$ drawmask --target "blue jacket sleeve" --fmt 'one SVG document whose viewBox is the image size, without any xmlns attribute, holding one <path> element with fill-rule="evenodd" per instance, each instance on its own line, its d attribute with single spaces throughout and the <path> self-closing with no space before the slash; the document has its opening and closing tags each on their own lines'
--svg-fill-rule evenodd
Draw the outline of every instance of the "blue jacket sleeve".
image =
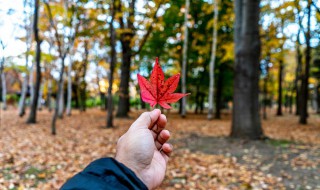
<svg viewBox="0 0 320 190">
<path fill-rule="evenodd" d="M 101 158 L 91 163 L 81 172 L 77 174 L 66 182 L 61 188 L 61 190 L 114 190 L 118 189 L 125 190 L 129 189 L 132 190 L 139 190 L 137 189 L 147 190 L 147 188 L 143 182 L 134 174 L 135 173 L 121 163 L 112 158 Z"/>
</svg>

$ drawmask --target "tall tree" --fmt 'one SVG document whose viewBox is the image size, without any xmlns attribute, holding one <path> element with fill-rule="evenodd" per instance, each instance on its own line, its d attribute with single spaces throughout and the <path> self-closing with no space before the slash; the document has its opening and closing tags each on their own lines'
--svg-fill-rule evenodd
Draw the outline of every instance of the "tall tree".
<svg viewBox="0 0 320 190">
<path fill-rule="evenodd" d="M 284 64 L 282 58 L 279 62 L 278 80 L 278 99 L 277 103 L 278 101 L 277 114 L 275 115 L 279 116 L 282 116 L 282 90 L 283 76 Z M 283 52 L 283 49 L 282 50 Z"/>
<path fill-rule="evenodd" d="M 218 15 L 219 11 L 218 10 L 218 1 L 220 0 L 215 0 L 214 7 L 214 18 L 212 44 L 212 49 L 210 63 L 210 70 L 209 68 L 210 75 L 209 94 L 209 104 L 208 115 L 207 117 L 210 121 L 213 117 L 214 101 L 214 72 L 216 56 L 216 50 L 217 38 L 217 34 L 218 28 L 217 30 Z"/>
<path fill-rule="evenodd" d="M 89 50 L 89 40 L 85 39 L 87 40 L 84 40 L 84 59 L 82 61 L 82 70 L 81 77 L 79 83 L 80 81 L 80 90 L 79 88 L 81 102 L 80 111 L 86 111 L 86 90 L 87 84 L 85 80 L 86 75 L 87 71 L 88 64 Z"/>
<path fill-rule="evenodd" d="M 109 24 L 110 28 L 110 39 L 111 53 L 110 58 L 111 56 L 110 67 L 109 79 L 108 96 L 108 100 L 107 105 L 108 103 L 107 109 L 108 107 L 107 116 L 107 128 L 109 128 L 113 127 L 113 97 L 112 93 L 113 85 L 113 76 L 116 63 L 116 32 L 114 28 L 114 23 L 116 11 L 116 6 L 118 5 L 119 7 L 119 2 L 116 1 L 118 0 L 113 0 L 113 4 L 111 12 L 111 20 Z"/>
<path fill-rule="evenodd" d="M 2 58 L 1 56 L 0 65 L 0 79 L 1 83 L 0 81 L 1 89 L 1 94 L 2 100 L 1 98 L 2 104 L 2 109 L 5 110 L 6 110 L 6 82 L 4 70 L 4 65 L 5 61 L 4 54 Z M 0 42 L 2 50 L 3 52 L 5 48 L 5 46 L 2 40 Z"/>
<path fill-rule="evenodd" d="M 259 104 L 258 99 L 259 91 L 259 87 L 258 83 L 259 79 L 259 68 L 260 64 L 259 61 L 261 49 L 261 46 L 259 34 L 259 17 L 260 7 L 259 9 L 260 0 L 235 0 L 235 12 L 236 16 L 235 27 L 235 34 L 234 38 L 235 42 L 235 61 L 234 94 L 233 105 L 232 130 L 231 135 L 232 137 L 241 138 L 257 139 L 261 137 L 262 133 L 259 112 Z"/>
<path fill-rule="evenodd" d="M 31 27 L 30 16 L 27 11 L 27 7 L 29 4 L 27 0 L 24 0 L 24 28 L 26 33 L 26 37 L 25 41 L 26 45 L 25 60 L 26 68 L 29 68 L 29 56 L 31 47 L 31 43 L 32 37 L 31 38 L 32 32 Z M 27 71 L 26 74 L 24 77 L 23 83 L 20 100 L 19 101 L 19 115 L 20 117 L 24 116 L 25 112 L 25 103 L 27 95 L 28 83 L 29 76 Z"/>
<path fill-rule="evenodd" d="M 130 109 L 129 95 L 129 91 L 130 73 L 132 57 L 140 52 L 147 40 L 152 31 L 155 22 L 157 22 L 157 13 L 164 1 L 165 0 L 160 0 L 154 3 L 157 4 L 151 14 L 151 19 L 144 19 L 147 20 L 146 32 L 138 44 L 137 51 L 133 51 L 133 40 L 138 38 L 136 34 L 136 29 L 134 26 L 135 17 L 136 11 L 135 13 L 136 0 L 131 0 L 128 7 L 122 7 L 126 3 L 119 2 L 118 12 L 122 12 L 119 17 L 120 29 L 120 39 L 122 51 L 121 75 L 121 79 L 119 89 L 119 97 L 118 108 L 116 116 L 119 117 L 128 117 L 128 113 Z M 126 14 L 123 13 L 126 8 L 127 12 Z M 125 19 L 124 15 L 128 15 Z"/>
<path fill-rule="evenodd" d="M 72 3 L 71 4 L 71 15 L 67 22 L 71 33 L 69 36 L 64 36 L 67 34 L 60 34 L 58 31 L 57 25 L 54 20 L 49 2 L 45 1 L 45 5 L 47 10 L 48 15 L 51 29 L 53 30 L 55 43 L 57 44 L 58 53 L 60 60 L 61 64 L 59 73 L 58 88 L 57 94 L 56 97 L 56 105 L 54 113 L 51 124 L 51 132 L 54 136 L 56 133 L 56 118 L 57 120 L 59 113 L 60 108 L 61 110 L 61 102 L 63 95 L 64 90 L 63 89 L 63 80 L 65 65 L 65 59 L 69 52 L 71 47 L 72 47 L 76 36 L 75 28 L 77 28 L 77 26 L 71 26 L 73 22 L 74 16 L 73 16 L 76 12 L 76 5 Z M 66 44 L 65 41 L 69 41 Z M 65 6 L 68 7 L 70 6 Z"/>
<path fill-rule="evenodd" d="M 182 63 L 181 88 L 182 93 L 186 94 L 186 86 L 187 68 L 187 63 L 188 39 L 188 17 L 190 4 L 190 0 L 186 0 L 185 8 L 184 25 L 184 33 L 183 52 L 183 59 Z M 181 116 L 184 117 L 186 116 L 186 97 L 183 97 L 182 100 L 182 105 Z"/>
<path fill-rule="evenodd" d="M 307 124 L 308 110 L 308 104 L 309 92 L 308 87 L 309 81 L 308 83 L 310 70 L 311 52 L 311 47 L 310 43 L 311 37 L 311 8 L 312 0 L 306 0 L 308 1 L 307 10 L 307 30 L 305 33 L 306 46 L 305 55 L 305 67 L 302 73 L 301 80 L 302 78 L 301 89 L 301 97 L 300 114 L 299 123 L 302 124 Z"/>
<path fill-rule="evenodd" d="M 130 71 L 132 54 L 131 45 L 132 38 L 134 37 L 134 27 L 133 23 L 135 14 L 135 6 L 136 0 L 131 0 L 129 4 L 128 15 L 126 26 L 125 27 L 125 22 L 122 15 L 119 19 L 120 23 L 120 27 L 123 32 L 120 35 L 120 39 L 122 50 L 122 54 L 121 75 L 121 79 L 119 89 L 119 101 L 117 113 L 117 117 L 127 117 L 127 113 L 128 113 L 130 105 L 129 100 L 129 89 Z M 119 10 L 122 11 L 122 4 L 120 1 Z"/>
<path fill-rule="evenodd" d="M 36 42 L 36 82 L 34 88 L 34 93 L 31 104 L 29 117 L 27 121 L 27 123 L 36 123 L 36 117 L 37 107 L 39 95 L 41 80 L 41 67 L 40 63 L 41 59 L 41 45 L 42 41 L 39 36 L 38 19 L 39 21 L 39 9 L 40 5 L 39 4 L 39 0 L 35 0 L 34 16 L 33 27 L 34 38 Z"/>
<path fill-rule="evenodd" d="M 296 45 L 296 62 L 297 64 L 295 74 L 295 80 L 294 85 L 296 97 L 296 102 L 295 100 L 296 106 L 296 115 L 299 115 L 300 113 L 300 107 L 301 101 L 300 97 L 301 95 L 300 90 L 300 85 L 299 85 L 301 80 L 302 62 L 302 55 L 300 49 L 301 45 L 300 40 L 300 32 L 301 30 L 299 29 L 297 34 Z"/>
<path fill-rule="evenodd" d="M 69 56 L 68 74 L 68 78 L 67 95 L 67 103 L 66 112 L 67 116 L 71 116 L 71 111 L 72 95 L 72 74 L 71 76 L 72 71 L 72 67 L 73 61 L 72 56 Z"/>
<path fill-rule="evenodd" d="M 285 40 L 284 27 L 284 19 L 282 14 L 281 17 L 280 26 L 282 37 L 282 38 L 280 41 L 280 52 L 279 64 L 278 77 L 278 103 L 277 112 L 277 116 L 281 116 L 282 114 L 282 101 L 283 95 L 282 97 L 283 87 L 282 89 L 283 84 L 283 80 L 284 62 L 284 53 L 283 55 L 284 49 L 284 44 Z"/>
</svg>

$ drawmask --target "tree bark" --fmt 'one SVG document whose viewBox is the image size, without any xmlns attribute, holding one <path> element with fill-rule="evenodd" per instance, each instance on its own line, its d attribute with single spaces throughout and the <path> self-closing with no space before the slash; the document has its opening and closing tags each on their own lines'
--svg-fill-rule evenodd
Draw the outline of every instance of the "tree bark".
<svg viewBox="0 0 320 190">
<path fill-rule="evenodd" d="M 283 62 L 284 61 L 280 60 L 279 65 L 278 81 L 278 101 L 277 116 L 281 116 L 283 115 L 282 112 L 282 89 L 283 73 Z"/>
<path fill-rule="evenodd" d="M 81 78 L 80 89 L 81 106 L 80 110 L 82 111 L 86 111 L 86 82 L 85 80 L 87 68 L 88 62 L 89 49 L 88 45 L 88 41 L 85 41 L 84 46 L 85 51 L 85 55 L 82 66 L 83 67 L 82 80 Z"/>
<path fill-rule="evenodd" d="M 314 92 L 313 91 L 312 102 L 312 106 L 315 111 L 316 113 L 318 109 L 319 104 L 318 106 L 318 100 L 317 102 L 318 96 L 318 86 L 316 83 L 313 90 Z"/>
<path fill-rule="evenodd" d="M 51 107 L 52 102 L 51 104 L 52 89 L 52 80 L 50 77 L 48 80 L 48 89 L 47 100 L 47 104 L 49 112 L 53 111 L 52 110 L 52 105 Z"/>
<path fill-rule="evenodd" d="M 121 78 L 119 92 L 119 101 L 117 113 L 117 117 L 128 117 L 128 113 L 130 108 L 129 99 L 129 87 L 130 75 L 131 59 L 132 55 L 131 50 L 130 43 L 132 36 L 128 34 L 128 38 L 124 37 L 123 38 L 125 39 L 121 40 L 122 46 L 122 57 L 121 74 Z"/>
<path fill-rule="evenodd" d="M 39 8 L 39 0 L 35 0 L 34 19 L 33 27 L 34 33 L 34 37 L 37 45 L 36 46 L 36 82 L 34 88 L 34 94 L 33 96 L 31 105 L 29 119 L 28 117 L 27 123 L 36 123 L 36 116 L 38 100 L 40 87 L 41 81 L 41 67 L 40 63 L 41 59 L 41 43 L 42 41 L 39 36 L 38 22 Z"/>
<path fill-rule="evenodd" d="M 216 100 L 216 107 L 215 118 L 217 119 L 221 119 L 221 107 L 222 99 L 223 83 L 223 69 L 222 67 L 224 66 L 220 66 L 220 71 L 218 75 L 217 83 Z"/>
<path fill-rule="evenodd" d="M 60 60 L 62 61 L 60 71 L 60 75 L 58 83 L 58 88 L 56 96 L 56 104 L 54 113 L 53 118 L 51 124 L 51 131 L 52 135 L 56 135 L 56 121 L 58 117 L 60 106 L 59 102 L 61 98 L 60 97 L 62 96 L 60 96 L 63 92 L 63 75 L 65 66 L 64 61 L 64 59 Z"/>
<path fill-rule="evenodd" d="M 210 74 L 209 79 L 210 77 L 209 92 L 209 105 L 207 118 L 208 120 L 212 120 L 213 118 L 214 100 L 214 77 L 215 77 L 214 73 L 215 65 L 216 53 L 217 35 L 217 31 L 218 13 L 219 13 L 218 8 L 218 0 L 215 0 L 214 9 L 214 18 L 212 42 L 212 47 L 209 72 Z"/>
<path fill-rule="evenodd" d="M 64 79 L 63 75 L 65 74 L 62 74 L 62 88 L 58 91 L 58 95 L 57 104 L 59 105 L 58 114 L 58 118 L 62 119 L 63 118 L 64 106 Z"/>
<path fill-rule="evenodd" d="M 38 110 L 42 110 L 42 104 L 41 106 L 43 91 L 43 85 L 44 84 L 40 83 L 40 87 L 38 101 L 37 108 Z"/>
<path fill-rule="evenodd" d="M 30 103 L 33 99 L 34 93 L 34 69 L 35 65 L 32 61 L 31 66 L 29 73 L 29 81 L 30 97 Z M 31 104 L 30 105 L 31 107 Z"/>
<path fill-rule="evenodd" d="M 68 82 L 67 101 L 67 105 L 66 112 L 67 116 L 71 116 L 71 112 L 72 96 L 72 77 L 71 75 L 72 71 L 72 67 L 73 61 L 71 55 L 69 57 L 70 62 L 69 60 L 68 71 Z"/>
<path fill-rule="evenodd" d="M 123 118 L 128 117 L 128 112 L 130 111 L 129 88 L 130 75 L 131 61 L 132 56 L 131 41 L 134 35 L 134 27 L 133 22 L 135 14 L 135 4 L 136 0 L 131 0 L 129 7 L 129 19 L 127 19 L 127 27 L 125 28 L 123 19 L 121 16 L 120 21 L 120 26 L 122 30 L 127 30 L 121 34 L 120 39 L 122 46 L 122 54 L 121 75 L 121 79 L 119 89 L 119 97 L 118 108 L 116 116 L 118 117 L 122 117 Z M 120 12 L 121 10 L 121 2 L 120 2 L 118 7 L 117 8 Z"/>
<path fill-rule="evenodd" d="M 269 76 L 269 68 L 270 54 L 268 54 L 268 56 L 266 66 L 266 75 L 264 79 L 263 88 L 263 119 L 266 120 L 267 118 L 267 109 L 268 93 L 268 88 L 267 88 Z"/>
<path fill-rule="evenodd" d="M 259 9 L 260 0 L 235 0 L 235 11 L 236 15 L 235 28 L 235 67 L 234 90 L 233 105 L 234 103 L 233 111 L 231 136 L 235 138 L 256 139 L 261 138 L 262 134 L 259 112 L 259 103 L 258 99 L 259 91 L 259 87 L 258 83 L 259 79 L 259 68 L 260 64 L 259 57 L 260 59 L 261 46 L 259 34 L 259 17 L 260 7 Z"/>
<path fill-rule="evenodd" d="M 28 70 L 29 66 L 29 59 L 31 40 L 32 42 L 31 33 L 31 21 L 29 24 L 28 21 L 30 18 L 26 11 L 27 4 L 27 0 L 24 0 L 24 22 L 24 26 L 26 33 L 26 51 L 25 55 L 26 67 Z M 19 116 L 21 117 L 25 115 L 26 100 L 28 88 L 28 80 L 29 76 L 28 71 L 24 77 L 24 78 L 21 95 L 19 102 Z"/>
<path fill-rule="evenodd" d="M 188 42 L 188 17 L 190 4 L 190 0 L 186 0 L 185 10 L 184 19 L 184 34 L 183 53 L 182 69 L 181 82 L 181 87 L 182 93 L 186 93 L 186 86 L 187 68 L 187 60 Z M 186 117 L 186 97 L 184 97 L 182 98 L 181 117 Z"/>
<path fill-rule="evenodd" d="M 5 74 L 2 68 L 1 76 L 2 90 L 2 109 L 5 110 L 7 109 L 6 98 L 7 92 L 6 81 Z"/>
<path fill-rule="evenodd" d="M 301 81 L 302 63 L 302 56 L 300 50 L 300 46 L 301 46 L 299 37 L 300 35 L 300 28 L 297 35 L 296 48 L 296 57 L 297 65 L 295 73 L 295 86 L 296 102 L 296 115 L 299 115 L 300 113 L 300 107 L 301 103 L 300 92 L 301 85 L 299 85 L 300 81 Z"/>
<path fill-rule="evenodd" d="M 20 117 L 24 116 L 25 112 L 25 102 L 27 93 L 28 83 L 28 78 L 27 73 L 23 78 L 23 83 L 22 87 L 21 96 L 19 102 L 19 115 Z"/>
<path fill-rule="evenodd" d="M 194 113 L 197 114 L 198 114 L 198 111 L 200 107 L 200 86 L 199 83 L 196 87 L 196 91 L 195 102 L 196 106 L 195 104 L 195 109 Z"/>
<path fill-rule="evenodd" d="M 110 39 L 111 53 L 110 58 L 111 56 L 110 69 L 109 79 L 108 96 L 108 102 L 107 121 L 106 126 L 107 128 L 111 128 L 114 126 L 113 123 L 113 97 L 112 93 L 113 83 L 113 75 L 116 63 L 116 48 L 115 50 L 116 44 L 116 33 L 114 29 L 114 22 L 116 11 L 116 0 L 113 0 L 112 15 L 110 23 Z"/>
<path fill-rule="evenodd" d="M 300 114 L 299 123 L 302 124 L 307 124 L 308 110 L 308 100 L 309 96 L 308 87 L 309 74 L 310 70 L 311 52 L 311 48 L 310 44 L 311 34 L 310 28 L 311 26 L 311 5 L 312 1 L 310 0 L 308 0 L 308 6 L 307 11 L 308 9 L 307 19 L 308 17 L 307 24 L 307 31 L 305 35 L 306 42 L 305 59 L 305 67 L 304 71 L 302 75 L 301 96 Z"/>
</svg>

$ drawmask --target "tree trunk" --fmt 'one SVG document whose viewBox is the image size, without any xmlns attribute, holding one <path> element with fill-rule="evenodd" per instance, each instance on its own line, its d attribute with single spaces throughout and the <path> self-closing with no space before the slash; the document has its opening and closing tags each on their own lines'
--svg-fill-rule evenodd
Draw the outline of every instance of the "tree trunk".
<svg viewBox="0 0 320 190">
<path fill-rule="evenodd" d="M 122 57 L 121 74 L 121 79 L 119 93 L 119 102 L 118 106 L 117 117 L 128 117 L 128 113 L 130 109 L 129 94 L 129 87 L 130 75 L 131 59 L 132 55 L 130 45 L 128 42 L 124 42 L 123 45 L 122 51 L 123 53 Z"/>
<path fill-rule="evenodd" d="M 278 101 L 277 116 L 282 116 L 282 89 L 283 73 L 283 62 L 281 59 L 279 63 L 280 64 L 279 66 L 278 81 Z"/>
<path fill-rule="evenodd" d="M 58 88 L 56 96 L 56 104 L 54 113 L 51 124 L 51 131 L 52 135 L 56 135 L 56 121 L 58 117 L 58 113 L 60 108 L 60 102 L 59 104 L 61 97 L 60 99 L 62 92 L 63 94 L 63 75 L 65 66 L 64 62 L 64 58 L 62 58 L 61 61 L 61 66 L 59 78 L 58 84 Z"/>
<path fill-rule="evenodd" d="M 259 102 L 258 98 L 259 92 L 259 87 L 258 83 L 259 79 L 259 68 L 260 64 L 259 57 L 260 59 L 261 46 L 259 34 L 259 17 L 260 7 L 259 9 L 260 0 L 235 0 L 235 11 L 236 15 L 235 28 L 235 67 L 234 90 L 233 105 L 234 103 L 233 111 L 231 136 L 235 138 L 257 139 L 262 137 L 262 132 L 259 113 Z"/>
<path fill-rule="evenodd" d="M 40 83 L 40 87 L 38 101 L 37 109 L 40 110 L 42 110 L 42 104 L 41 106 L 43 91 L 43 85 L 44 84 Z"/>
<path fill-rule="evenodd" d="M 205 94 L 201 93 L 200 98 L 200 114 L 203 114 L 204 108 L 204 104 Z"/>
<path fill-rule="evenodd" d="M 212 50 L 211 55 L 210 66 L 209 70 L 210 74 L 209 79 L 210 77 L 209 92 L 209 105 L 207 118 L 208 120 L 212 120 L 213 118 L 214 100 L 214 73 L 216 54 L 217 35 L 217 31 L 218 13 L 219 13 L 218 8 L 218 0 L 215 0 L 214 9 L 214 18 L 212 42 Z"/>
<path fill-rule="evenodd" d="M 293 95 L 291 95 L 293 94 L 289 95 L 289 114 L 292 114 L 292 109 L 293 99 Z"/>
<path fill-rule="evenodd" d="M 196 90 L 195 103 L 196 104 L 194 113 L 197 114 L 198 114 L 198 111 L 200 107 L 200 86 L 199 83 L 196 87 Z"/>
<path fill-rule="evenodd" d="M 58 97 L 57 101 L 58 100 L 57 104 L 59 104 L 58 114 L 58 118 L 62 119 L 63 118 L 64 106 L 64 78 L 62 81 L 62 87 L 59 91 L 58 93 Z"/>
<path fill-rule="evenodd" d="M 116 44 L 116 33 L 114 29 L 114 24 L 116 5 L 116 0 L 113 0 L 112 15 L 112 17 L 110 23 L 110 39 L 111 53 L 110 58 L 111 56 L 110 69 L 109 78 L 108 97 L 108 106 L 107 119 L 107 123 L 106 127 L 108 128 L 112 128 L 113 126 L 113 97 L 112 93 L 113 83 L 113 75 L 116 63 L 116 48 L 115 50 Z"/>
<path fill-rule="evenodd" d="M 27 123 L 36 123 L 36 116 L 38 100 L 40 88 L 41 80 L 41 68 L 40 64 L 41 56 L 41 40 L 39 37 L 38 23 L 39 5 L 39 0 L 35 0 L 34 19 L 33 27 L 34 33 L 34 37 L 37 45 L 36 46 L 36 83 L 34 87 L 34 94 L 32 99 L 30 113 Z"/>
<path fill-rule="evenodd" d="M 311 48 L 310 44 L 311 34 L 310 30 L 311 22 L 311 0 L 308 0 L 308 9 L 307 7 L 308 12 L 307 19 L 308 17 L 307 26 L 307 31 L 305 35 L 306 43 L 305 62 L 305 68 L 302 76 L 301 95 L 300 117 L 299 122 L 301 124 L 307 124 L 308 110 L 308 105 L 307 107 L 309 94 L 308 89 L 308 84 L 310 67 L 311 53 Z"/>
<path fill-rule="evenodd" d="M 23 78 L 23 84 L 22 88 L 21 95 L 19 102 L 19 115 L 20 117 L 24 116 L 25 112 L 25 104 L 27 92 L 28 84 L 28 75 L 26 74 Z"/>
<path fill-rule="evenodd" d="M 122 41 L 122 57 L 121 74 L 121 78 L 119 92 L 119 101 L 117 113 L 117 117 L 128 117 L 128 112 L 130 108 L 129 101 L 129 86 L 130 76 L 131 58 L 132 56 L 130 44 L 131 38 L 130 36 L 130 41 Z"/>
<path fill-rule="evenodd" d="M 5 74 L 2 68 L 1 76 L 2 90 L 2 109 L 5 110 L 7 109 L 6 98 L 7 92 L 6 81 Z"/>
<path fill-rule="evenodd" d="M 68 82 L 67 101 L 67 105 L 66 112 L 67 116 L 71 116 L 72 96 L 72 75 L 71 77 L 72 67 L 73 61 L 71 57 L 71 54 L 69 58 L 70 62 L 69 60 L 68 71 Z"/>
<path fill-rule="evenodd" d="M 88 41 L 85 41 L 84 47 L 85 51 L 85 58 L 84 58 L 82 66 L 83 66 L 83 70 L 81 82 L 80 86 L 80 90 L 81 106 L 81 111 L 86 111 L 86 82 L 85 80 L 87 68 L 88 62 L 88 57 L 89 53 L 88 46 Z"/>
<path fill-rule="evenodd" d="M 27 7 L 27 0 L 24 0 L 24 15 L 25 13 L 24 21 L 24 25 L 26 33 L 26 52 L 25 54 L 26 68 L 29 68 L 29 61 L 30 47 L 32 39 L 31 34 L 32 36 L 31 27 L 31 23 L 33 22 L 28 23 L 28 21 L 30 18 L 26 11 Z M 28 81 L 29 77 L 27 72 L 26 74 L 24 77 L 24 78 L 21 95 L 19 102 L 19 116 L 21 117 L 25 115 L 26 100 L 27 96 L 28 86 Z"/>
<path fill-rule="evenodd" d="M 221 101 L 222 96 L 223 86 L 223 74 L 222 69 L 223 69 L 222 67 L 224 66 L 220 66 L 220 71 L 218 75 L 217 83 L 216 100 L 216 107 L 215 118 L 217 119 L 221 119 L 221 107 L 222 99 Z"/>
<path fill-rule="evenodd" d="M 34 69 L 35 65 L 32 61 L 30 70 L 29 75 L 29 81 L 30 97 L 30 103 L 33 99 L 34 93 Z M 31 107 L 31 104 L 30 105 Z"/>
<path fill-rule="evenodd" d="M 118 108 L 116 116 L 119 117 L 128 117 L 128 113 L 130 110 L 129 87 L 130 75 L 131 61 L 132 55 L 131 42 L 134 35 L 134 29 L 133 22 L 135 14 L 135 4 L 136 0 L 132 0 L 129 4 L 129 12 L 128 14 L 130 19 L 127 20 L 127 28 L 124 27 L 124 22 L 122 16 L 120 19 L 120 25 L 122 30 L 127 30 L 121 34 L 120 39 L 122 46 L 122 56 L 121 75 L 121 79 L 119 89 L 119 99 Z M 121 10 L 121 0 L 117 9 L 120 12 L 124 10 Z"/>
<path fill-rule="evenodd" d="M 188 16 L 189 12 L 190 0 L 186 0 L 185 10 L 184 19 L 184 34 L 183 53 L 182 69 L 181 82 L 181 87 L 182 93 L 186 93 L 186 86 L 187 68 L 187 60 L 188 42 Z M 184 97 L 182 98 L 181 117 L 183 117 L 183 119 L 186 115 L 186 97 Z"/>
<path fill-rule="evenodd" d="M 267 118 L 267 108 L 268 94 L 268 90 L 267 86 L 269 77 L 269 67 L 270 55 L 268 55 L 268 57 L 266 65 L 266 75 L 264 79 L 263 90 L 263 119 L 266 120 Z"/>
<path fill-rule="evenodd" d="M 101 91 L 100 78 L 99 63 L 97 60 L 96 67 L 97 83 L 99 93 L 100 101 L 100 108 L 101 110 L 105 110 L 106 104 L 105 96 L 104 92 Z"/>
<path fill-rule="evenodd" d="M 52 110 L 52 105 L 51 107 L 52 102 L 51 104 L 52 89 L 52 80 L 50 77 L 48 80 L 48 89 L 47 100 L 47 104 L 49 112 L 53 111 Z"/>
<path fill-rule="evenodd" d="M 300 46 L 301 46 L 299 37 L 300 35 L 300 28 L 297 35 L 296 48 L 296 57 L 297 65 L 295 73 L 295 86 L 296 102 L 296 115 L 298 115 L 300 114 L 300 110 L 301 100 L 300 91 L 301 85 L 299 85 L 300 80 L 301 81 L 302 63 L 302 56 L 300 50 Z"/>
<path fill-rule="evenodd" d="M 313 92 L 314 90 L 312 98 L 312 106 L 315 111 L 319 110 L 318 109 L 317 98 L 318 94 L 317 96 L 318 92 L 317 93 L 318 89 L 318 86 L 317 83 L 314 87 Z"/>
<path fill-rule="evenodd" d="M 27 96 L 28 86 L 28 80 L 32 73 L 26 73 L 26 76 L 25 74 L 22 88 L 21 96 L 19 102 L 19 116 L 22 117 L 25 115 L 26 100 Z M 25 40 L 27 41 L 26 46 L 27 46 L 26 57 L 25 56 L 26 62 L 26 68 L 28 68 L 29 59 L 29 55 L 30 49 L 28 41 L 30 40 Z M 27 37 L 29 36 L 27 31 Z M 30 92 L 31 94 L 31 89 Z"/>
</svg>

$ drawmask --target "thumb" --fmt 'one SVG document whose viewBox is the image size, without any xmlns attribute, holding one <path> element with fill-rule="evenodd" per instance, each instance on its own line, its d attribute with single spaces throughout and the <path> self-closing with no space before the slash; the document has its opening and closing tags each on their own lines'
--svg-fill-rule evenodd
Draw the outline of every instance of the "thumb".
<svg viewBox="0 0 320 190">
<path fill-rule="evenodd" d="M 154 110 L 150 112 L 146 112 L 142 113 L 138 119 L 131 125 L 130 129 L 149 128 L 149 129 L 152 128 L 157 121 L 161 114 L 161 111 L 158 109 L 154 109 Z"/>
</svg>

